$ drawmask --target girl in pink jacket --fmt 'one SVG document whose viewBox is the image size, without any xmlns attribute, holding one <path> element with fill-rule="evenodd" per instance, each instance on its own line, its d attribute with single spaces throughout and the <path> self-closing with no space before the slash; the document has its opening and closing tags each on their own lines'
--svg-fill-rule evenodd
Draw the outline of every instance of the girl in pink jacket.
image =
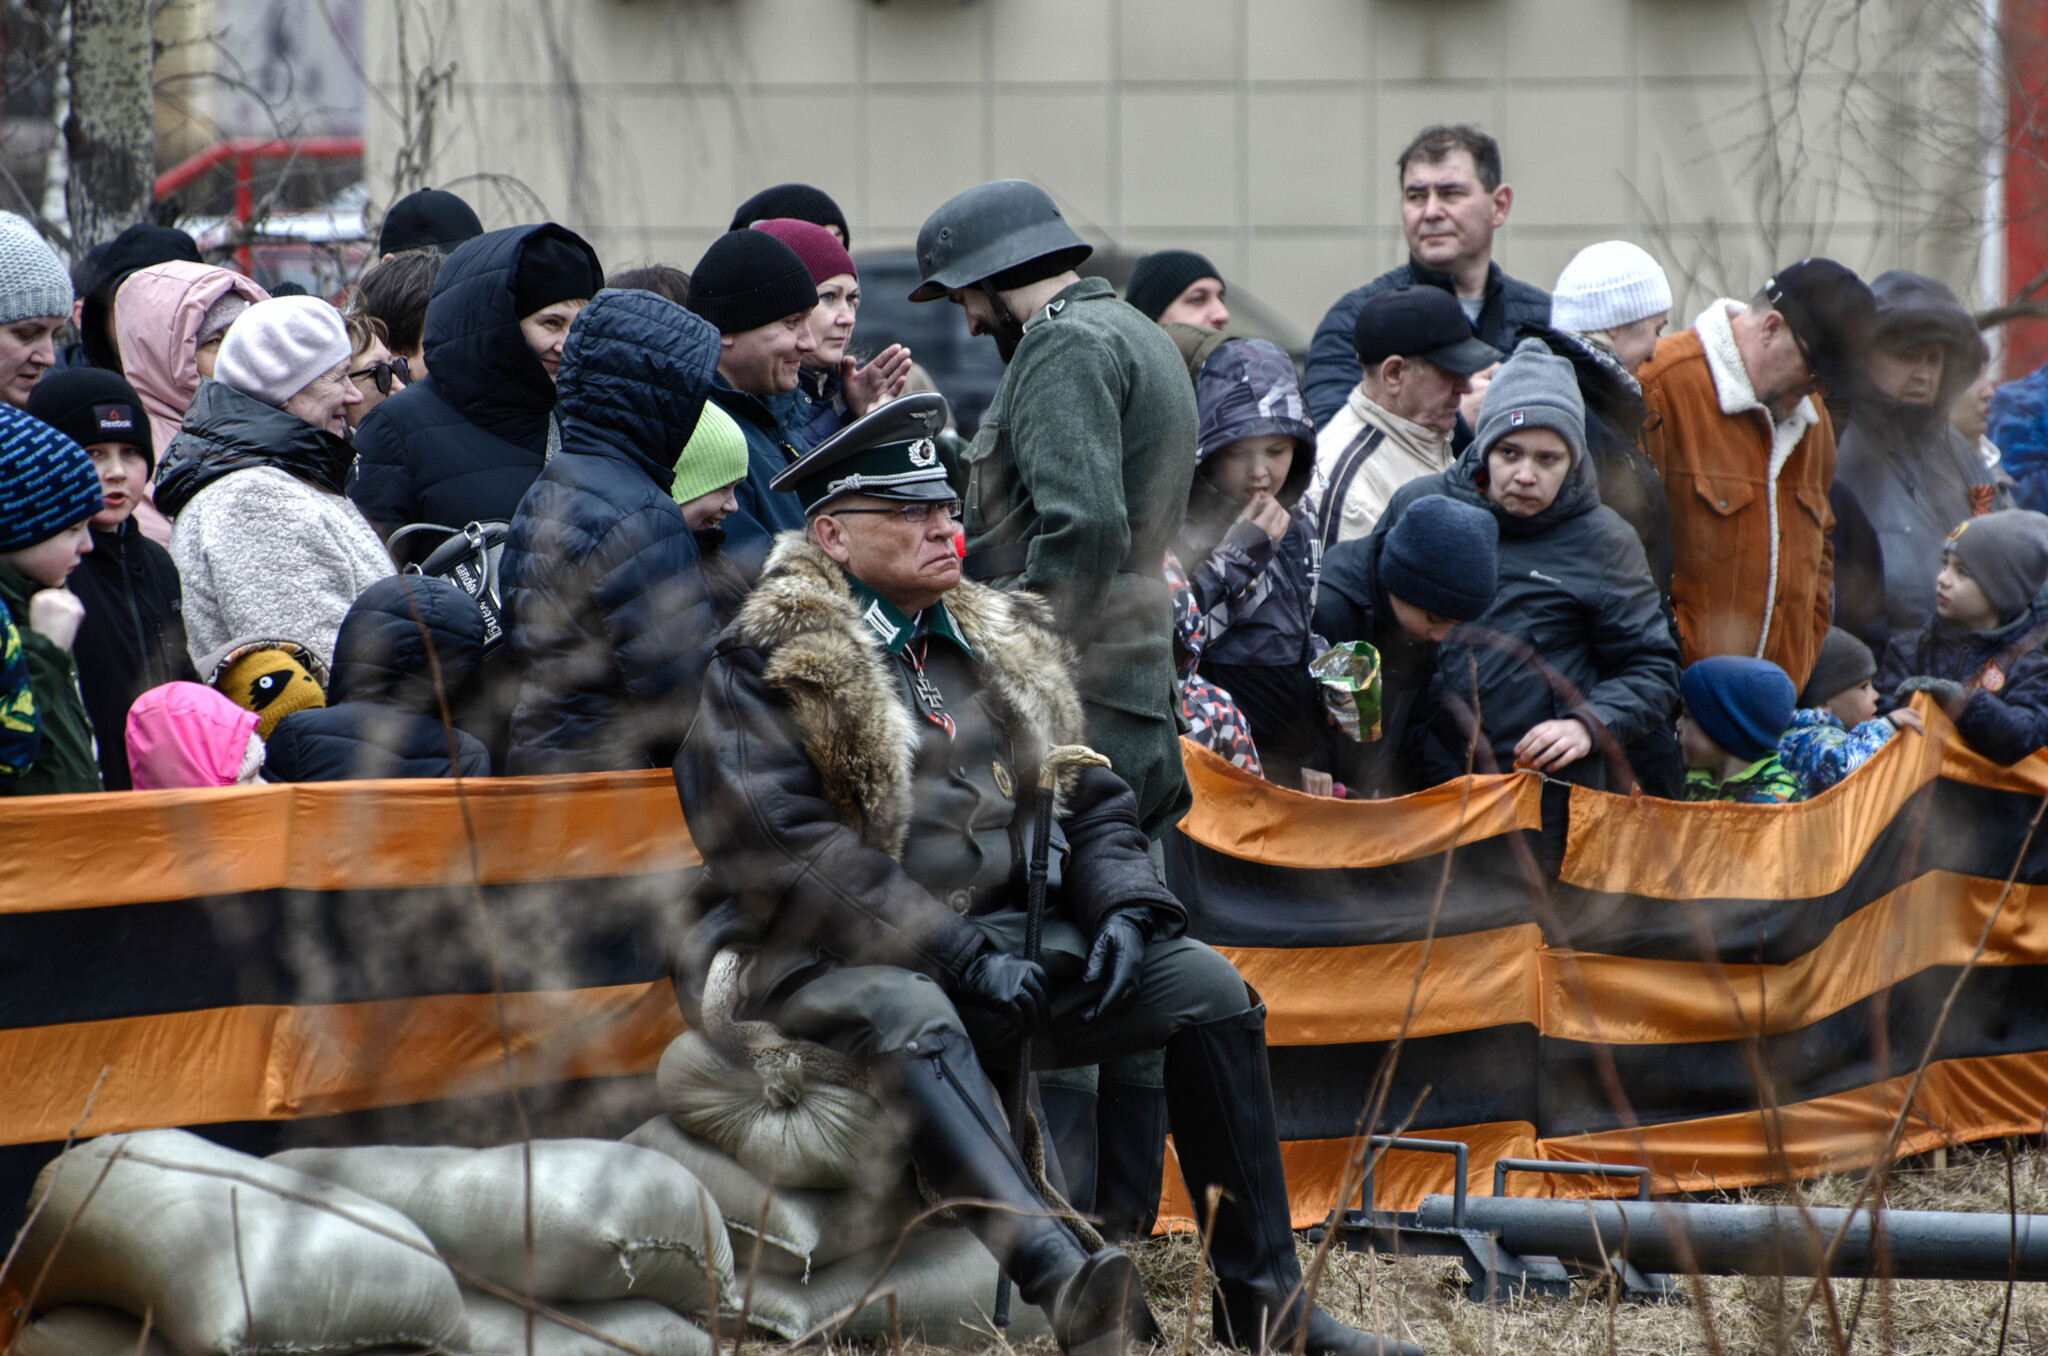
<svg viewBox="0 0 2048 1356">
<path fill-rule="evenodd" d="M 181 680 L 150 689 L 136 699 L 127 718 L 127 747 L 134 788 L 139 790 L 246 785 L 258 783 L 266 746 L 256 731 L 259 716 L 209 686 Z"/>
</svg>

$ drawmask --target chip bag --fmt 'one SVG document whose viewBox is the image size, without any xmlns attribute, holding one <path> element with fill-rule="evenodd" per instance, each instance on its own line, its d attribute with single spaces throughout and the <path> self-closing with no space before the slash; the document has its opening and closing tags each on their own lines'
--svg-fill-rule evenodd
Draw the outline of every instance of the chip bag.
<svg viewBox="0 0 2048 1356">
<path fill-rule="evenodd" d="M 1374 646 L 1364 641 L 1341 642 L 1309 664 L 1309 671 L 1318 683 L 1327 709 L 1347 735 L 1364 743 L 1380 738 L 1381 696 L 1380 658 Z"/>
</svg>

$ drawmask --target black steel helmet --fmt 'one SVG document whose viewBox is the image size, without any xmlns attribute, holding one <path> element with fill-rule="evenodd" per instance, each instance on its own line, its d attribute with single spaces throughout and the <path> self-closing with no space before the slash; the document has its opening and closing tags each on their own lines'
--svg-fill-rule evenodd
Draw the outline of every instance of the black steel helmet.
<svg viewBox="0 0 2048 1356">
<path fill-rule="evenodd" d="M 1072 230 L 1046 191 L 1026 180 L 1000 180 L 980 185 L 955 196 L 934 212 L 920 229 L 916 249 L 922 283 L 909 296 L 914 303 L 940 299 L 954 289 L 969 287 L 1030 262 L 1061 255 L 1043 277 L 1080 264 L 1093 249 Z"/>
</svg>

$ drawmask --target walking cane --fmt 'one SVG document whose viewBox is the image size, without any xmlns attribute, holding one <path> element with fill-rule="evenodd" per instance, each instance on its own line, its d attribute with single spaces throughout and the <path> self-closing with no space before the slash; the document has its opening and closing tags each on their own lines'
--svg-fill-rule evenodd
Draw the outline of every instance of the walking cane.
<svg viewBox="0 0 2048 1356">
<path fill-rule="evenodd" d="M 1034 835 L 1027 879 L 1025 959 L 1035 964 L 1041 961 L 1043 920 L 1049 865 L 1049 840 L 1060 765 L 1049 756 L 1042 763 L 1034 803 Z M 1021 1158 L 1025 1148 L 1024 1117 L 1029 1115 L 1028 1088 L 1032 1056 L 1033 1035 L 1027 1031 L 1019 1036 L 1017 1067 L 1007 1109 L 1015 1142 Z M 1011 1288 L 1008 1274 L 1000 1269 L 992 1321 L 1000 1329 L 1008 1328 Z"/>
</svg>

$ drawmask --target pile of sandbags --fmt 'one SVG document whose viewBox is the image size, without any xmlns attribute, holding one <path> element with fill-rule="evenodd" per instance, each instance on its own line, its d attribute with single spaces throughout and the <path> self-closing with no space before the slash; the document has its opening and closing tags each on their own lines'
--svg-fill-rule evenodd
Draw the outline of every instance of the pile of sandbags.
<svg viewBox="0 0 2048 1356">
<path fill-rule="evenodd" d="M 687 1169 L 714 1199 L 729 1231 L 740 1296 L 749 1323 L 789 1341 L 827 1325 L 848 1339 L 889 1337 L 888 1296 L 893 1293 L 900 1336 L 946 1346 L 984 1346 L 996 1334 L 990 1321 L 998 1271 L 994 1258 L 966 1229 L 911 1223 L 921 1211 L 906 1152 L 889 1116 L 838 1058 L 804 1042 L 781 1042 L 734 1023 L 723 1045 L 694 1030 L 673 1041 L 658 1066 L 657 1085 L 666 1112 L 629 1133 L 624 1142 L 660 1153 Z M 1007 1339 L 1015 1343 L 1051 1335 L 1041 1311 L 1014 1299 Z"/>
<path fill-rule="evenodd" d="M 95 1306 L 150 1320 L 153 1332 L 181 1356 L 280 1356 L 304 1352 L 347 1353 L 386 1345 L 467 1350 L 468 1332 L 461 1290 L 424 1232 L 401 1212 L 334 1183 L 218 1146 L 184 1131 L 160 1130 L 107 1136 L 76 1147 L 44 1168 L 30 1200 L 34 1217 L 16 1265 L 41 1317 L 22 1336 L 40 1356 L 92 1356 L 123 1333 L 130 1353 L 139 1349 L 140 1331 L 111 1314 L 66 1312 L 66 1306 Z"/>
<path fill-rule="evenodd" d="M 528 1356 L 529 1304 L 512 1296 L 534 1295 L 532 1356 L 620 1356 L 617 1341 L 650 1356 L 714 1356 L 709 1334 L 683 1316 L 739 1306 L 728 1231 L 714 1198 L 677 1158 L 637 1146 L 601 1140 L 538 1141 L 492 1149 L 384 1146 L 288 1152 L 263 1161 L 180 1131 L 151 1131 L 94 1140 L 57 1159 L 40 1176 L 30 1209 L 40 1206 L 17 1263 L 38 1313 L 18 1338 L 25 1356 L 335 1356 L 381 1348 Z"/>
</svg>

